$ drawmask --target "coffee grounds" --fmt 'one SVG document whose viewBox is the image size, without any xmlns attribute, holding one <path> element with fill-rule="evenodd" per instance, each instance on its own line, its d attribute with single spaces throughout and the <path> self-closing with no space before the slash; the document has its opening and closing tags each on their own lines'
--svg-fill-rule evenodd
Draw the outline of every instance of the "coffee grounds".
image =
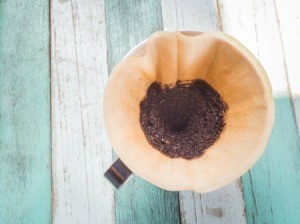
<svg viewBox="0 0 300 224">
<path fill-rule="evenodd" d="M 155 148 L 171 158 L 181 157 L 187 159 L 192 159 L 201 156 L 208 147 L 209 147 L 217 140 L 225 126 L 224 116 L 227 110 L 227 104 L 223 102 L 220 95 L 208 84 L 202 80 L 195 80 L 191 82 L 178 82 L 172 86 L 167 85 L 163 86 L 156 82 L 152 83 L 148 88 L 146 96 L 140 103 L 140 124 L 149 143 Z"/>
</svg>

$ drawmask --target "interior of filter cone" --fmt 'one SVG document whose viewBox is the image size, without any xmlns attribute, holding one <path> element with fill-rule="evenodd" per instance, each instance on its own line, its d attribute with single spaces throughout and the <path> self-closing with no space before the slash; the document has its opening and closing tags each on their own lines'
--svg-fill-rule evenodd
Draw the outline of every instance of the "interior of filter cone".
<svg viewBox="0 0 300 224">
<path fill-rule="evenodd" d="M 119 63 L 114 69 L 109 78 L 105 92 L 104 101 L 104 120 L 108 137 L 116 153 L 135 174 L 160 187 L 170 190 L 195 190 L 201 192 L 210 191 L 223 186 L 237 178 L 249 169 L 261 155 L 266 145 L 272 128 L 274 117 L 274 109 L 270 83 L 262 67 L 249 51 L 234 39 L 220 32 L 205 33 L 197 35 L 187 33 L 183 34 L 179 32 L 155 32 L 147 42 L 139 47 L 127 58 Z M 154 81 L 164 84 L 175 84 L 178 80 L 183 81 L 196 79 L 203 79 L 217 91 L 228 105 L 228 110 L 225 116 L 226 125 L 220 137 L 201 157 L 190 160 L 180 158 L 172 159 L 164 155 L 149 144 L 141 128 L 139 120 L 141 100 L 145 97 L 147 89 Z"/>
</svg>

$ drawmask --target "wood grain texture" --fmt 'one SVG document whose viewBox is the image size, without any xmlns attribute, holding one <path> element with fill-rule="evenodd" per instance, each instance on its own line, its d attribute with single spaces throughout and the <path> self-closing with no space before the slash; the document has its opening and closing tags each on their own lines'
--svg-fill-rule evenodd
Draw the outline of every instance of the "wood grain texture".
<svg viewBox="0 0 300 224">
<path fill-rule="evenodd" d="M 287 81 L 287 61 L 285 60 L 281 34 L 278 23 L 279 19 L 277 15 L 274 2 L 272 0 L 260 1 L 233 1 L 232 4 L 227 4 L 227 1 L 219 0 L 220 12 L 224 31 L 234 36 L 251 49 L 253 53 L 257 56 L 266 70 L 272 83 L 275 100 L 276 114 L 274 127 L 266 150 L 263 156 L 259 161 L 247 174 L 243 176 L 243 182 L 247 216 L 249 223 L 297 223 L 300 217 L 299 209 L 300 191 L 299 185 L 300 183 L 300 166 L 299 162 L 300 154 L 300 144 L 295 121 L 288 88 L 290 84 Z"/>
<path fill-rule="evenodd" d="M 137 44 L 149 37 L 152 32 L 162 29 L 161 9 L 159 1 L 129 1 L 106 0 L 106 23 L 107 33 L 109 70 L 111 71 L 115 64 L 122 59 L 129 50 Z M 150 184 L 135 176 L 124 186 L 116 192 L 115 198 L 116 208 L 116 223 L 167 223 L 175 224 L 180 222 L 178 196 L 178 192 L 170 192 L 162 190 Z"/>
<path fill-rule="evenodd" d="M 214 1 L 202 0 L 161 0 L 163 22 L 164 30 L 168 30 L 173 31 L 177 29 L 182 30 L 193 30 L 205 32 L 220 29 L 221 27 L 220 21 L 218 19 L 218 13 L 216 4 L 214 4 Z"/>
<path fill-rule="evenodd" d="M 243 199 L 242 187 L 240 179 L 216 191 L 203 194 L 200 194 L 192 191 L 180 192 L 180 206 L 182 223 L 192 224 L 197 223 L 246 223 L 245 211 L 245 207 Z"/>
<path fill-rule="evenodd" d="M 52 0 L 51 5 L 51 66 L 52 128 L 52 137 L 53 203 L 53 223 L 114 223 L 114 205 L 113 190 L 110 184 L 104 179 L 103 174 L 112 162 L 111 148 L 106 139 L 102 119 L 102 95 L 104 86 L 108 76 L 106 56 L 106 40 L 104 2 L 100 0 L 74 1 L 63 2 L 58 0 Z"/>
<path fill-rule="evenodd" d="M 223 188 L 216 191 L 204 194 L 200 194 L 190 191 L 179 192 L 181 217 L 182 223 L 192 224 L 195 223 L 246 223 L 245 208 L 241 183 L 240 179 Z M 200 0 L 202 1 L 180 1 L 162 0 L 162 12 L 164 28 L 166 30 L 196 30 L 205 32 L 208 31 L 222 29 L 222 24 L 218 17 L 218 9 L 216 4 L 212 1 Z"/>
<path fill-rule="evenodd" d="M 274 4 L 276 16 L 279 26 L 279 30 L 281 37 L 281 43 L 285 60 L 284 62 L 285 70 L 287 74 L 287 78 L 289 86 L 289 91 L 292 97 L 294 108 L 294 116 L 296 117 L 298 133 L 300 137 L 300 74 L 299 76 L 300 66 L 299 62 L 300 54 L 300 1 L 296 0 L 289 1 L 279 0 L 274 0 Z"/>
<path fill-rule="evenodd" d="M 49 54 L 49 5 L 47 1 L 27 1 L 23 0 L 7 1 L 0 1 L 0 128 L 0 223 L 51 223 L 51 203 L 50 124 L 50 77 Z"/>
</svg>

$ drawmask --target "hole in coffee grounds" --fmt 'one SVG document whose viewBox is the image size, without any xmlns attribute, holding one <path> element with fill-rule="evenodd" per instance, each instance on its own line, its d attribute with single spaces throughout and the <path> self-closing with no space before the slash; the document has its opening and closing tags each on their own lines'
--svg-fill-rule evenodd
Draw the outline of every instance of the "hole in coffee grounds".
<svg viewBox="0 0 300 224">
<path fill-rule="evenodd" d="M 146 96 L 140 103 L 140 124 L 148 141 L 152 146 L 171 158 L 181 157 L 186 159 L 190 159 L 201 156 L 205 150 L 213 144 L 219 137 L 225 125 L 224 116 L 227 110 L 227 104 L 223 102 L 220 95 L 208 84 L 202 80 L 195 80 L 191 82 L 178 82 L 174 85 L 170 86 L 166 85 L 163 86 L 156 82 L 152 83 L 148 88 Z"/>
</svg>

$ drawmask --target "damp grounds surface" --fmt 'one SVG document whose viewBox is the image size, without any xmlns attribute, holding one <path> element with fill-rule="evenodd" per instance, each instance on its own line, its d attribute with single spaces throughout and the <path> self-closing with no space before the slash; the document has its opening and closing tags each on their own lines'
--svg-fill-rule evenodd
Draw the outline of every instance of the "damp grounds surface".
<svg viewBox="0 0 300 224">
<path fill-rule="evenodd" d="M 173 85 L 162 85 L 156 82 L 152 83 L 148 88 L 145 98 L 140 102 L 140 124 L 148 142 L 156 149 L 171 158 L 176 158 L 180 157 L 186 159 L 192 159 L 201 156 L 207 148 L 214 144 L 219 137 L 225 126 L 225 121 L 224 117 L 228 108 L 227 104 L 223 101 L 219 93 L 203 80 L 198 79 L 190 82 L 178 82 Z"/>
</svg>

